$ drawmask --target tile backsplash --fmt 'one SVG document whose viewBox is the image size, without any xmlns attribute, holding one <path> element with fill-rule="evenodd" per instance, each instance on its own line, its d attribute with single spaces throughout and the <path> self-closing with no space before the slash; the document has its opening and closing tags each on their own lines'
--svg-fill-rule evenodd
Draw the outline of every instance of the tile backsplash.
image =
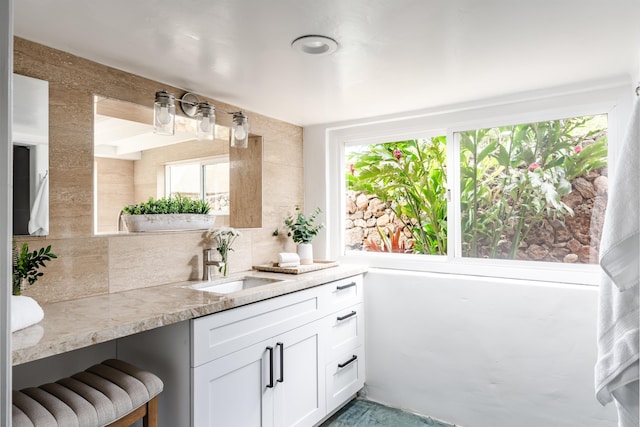
<svg viewBox="0 0 640 427">
<path fill-rule="evenodd" d="M 201 274 L 202 250 L 204 245 L 203 232 L 176 232 L 164 234 L 149 234 L 97 236 L 93 234 L 93 95 L 100 95 L 145 105 L 152 106 L 155 92 L 162 88 L 181 96 L 185 91 L 100 64 L 20 38 L 14 38 L 14 73 L 49 81 L 50 235 L 45 237 L 17 237 L 16 242 L 19 246 L 25 240 L 33 250 L 50 244 L 58 257 L 44 269 L 45 275 L 24 293 L 43 303 L 52 302 L 199 278 Z M 263 136 L 263 228 L 244 229 L 230 256 L 229 267 L 232 272 L 251 269 L 252 265 L 269 262 L 290 243 L 272 236 L 272 232 L 295 207 L 303 204 L 302 127 L 246 111 L 251 118 L 251 132 Z M 232 106 L 201 96 L 224 111 L 237 111 L 243 106 Z M 220 114 L 218 118 L 222 125 L 231 125 L 230 118 Z"/>
</svg>

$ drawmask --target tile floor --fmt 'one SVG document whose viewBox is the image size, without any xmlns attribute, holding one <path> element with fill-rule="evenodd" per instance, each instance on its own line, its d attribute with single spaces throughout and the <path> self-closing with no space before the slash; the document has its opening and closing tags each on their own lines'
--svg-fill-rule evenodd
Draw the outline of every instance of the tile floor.
<svg viewBox="0 0 640 427">
<path fill-rule="evenodd" d="M 377 403 L 361 399 L 354 399 L 319 427 L 453 427 L 453 426 L 397 409 L 388 407 Z"/>
</svg>

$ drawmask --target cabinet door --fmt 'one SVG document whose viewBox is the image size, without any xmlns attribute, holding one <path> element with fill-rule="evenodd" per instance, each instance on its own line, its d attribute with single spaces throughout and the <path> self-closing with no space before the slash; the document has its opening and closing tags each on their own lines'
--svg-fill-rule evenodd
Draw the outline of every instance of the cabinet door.
<svg viewBox="0 0 640 427">
<path fill-rule="evenodd" d="M 322 419 L 326 413 L 324 376 L 323 371 L 324 364 L 323 347 L 320 322 L 314 322 L 283 334 L 276 338 L 276 355 L 275 422 L 277 427 L 309 426 L 313 425 Z"/>
<path fill-rule="evenodd" d="M 192 369 L 193 427 L 273 427 L 273 387 L 268 386 L 275 380 L 272 368 L 274 348 L 265 341 Z"/>
</svg>

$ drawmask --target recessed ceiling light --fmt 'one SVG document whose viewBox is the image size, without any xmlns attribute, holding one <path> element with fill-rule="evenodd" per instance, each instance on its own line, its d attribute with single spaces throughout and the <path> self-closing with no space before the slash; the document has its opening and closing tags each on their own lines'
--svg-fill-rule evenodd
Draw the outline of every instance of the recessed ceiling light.
<svg viewBox="0 0 640 427">
<path fill-rule="evenodd" d="M 316 35 L 308 35 L 297 38 L 293 41 L 291 47 L 303 53 L 313 55 L 327 55 L 336 51 L 338 47 L 337 42 L 329 37 Z"/>
</svg>

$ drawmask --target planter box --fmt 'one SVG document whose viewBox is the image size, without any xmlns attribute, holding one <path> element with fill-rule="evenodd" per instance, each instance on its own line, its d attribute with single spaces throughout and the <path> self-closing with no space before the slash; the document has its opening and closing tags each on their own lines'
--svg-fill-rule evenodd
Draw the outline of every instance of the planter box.
<svg viewBox="0 0 640 427">
<path fill-rule="evenodd" d="M 208 229 L 214 224 L 216 216 L 207 214 L 148 214 L 144 215 L 123 215 L 122 219 L 126 227 L 129 232 L 169 231 L 188 230 L 199 230 Z"/>
</svg>

